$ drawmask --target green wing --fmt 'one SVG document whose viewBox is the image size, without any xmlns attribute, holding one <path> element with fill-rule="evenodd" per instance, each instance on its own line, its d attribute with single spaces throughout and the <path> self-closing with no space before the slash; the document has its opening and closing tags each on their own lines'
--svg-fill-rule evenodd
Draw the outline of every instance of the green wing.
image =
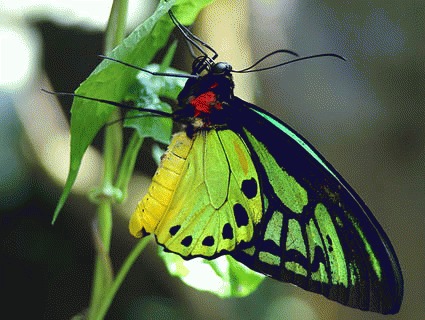
<svg viewBox="0 0 425 320">
<path fill-rule="evenodd" d="M 350 307 L 387 314 L 399 312 L 403 294 L 403 280 L 399 264 L 393 248 L 386 234 L 365 204 L 324 158 L 298 134 L 272 115 L 257 107 L 235 98 L 235 112 L 234 119 L 241 119 L 239 124 L 234 125 L 250 150 L 257 170 L 263 195 L 264 214 L 261 221 L 257 226 L 251 248 L 236 251 L 232 254 L 237 260 L 254 270 L 270 276 L 275 279 L 292 283 L 309 291 L 316 292 Z"/>
</svg>

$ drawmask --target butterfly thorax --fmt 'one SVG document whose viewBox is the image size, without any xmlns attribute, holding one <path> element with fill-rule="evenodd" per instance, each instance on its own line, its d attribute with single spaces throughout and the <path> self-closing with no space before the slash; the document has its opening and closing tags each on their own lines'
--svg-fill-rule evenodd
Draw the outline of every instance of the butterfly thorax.
<svg viewBox="0 0 425 320">
<path fill-rule="evenodd" d="M 223 62 L 219 62 L 207 67 L 206 74 L 198 77 L 189 79 L 178 97 L 178 102 L 181 109 L 175 112 L 176 117 L 182 119 L 188 119 L 189 125 L 194 131 L 213 129 L 225 127 L 229 120 L 229 111 L 231 103 L 234 97 L 233 93 L 234 85 L 231 73 L 231 66 Z M 193 73 L 198 72 L 194 69 Z"/>
</svg>

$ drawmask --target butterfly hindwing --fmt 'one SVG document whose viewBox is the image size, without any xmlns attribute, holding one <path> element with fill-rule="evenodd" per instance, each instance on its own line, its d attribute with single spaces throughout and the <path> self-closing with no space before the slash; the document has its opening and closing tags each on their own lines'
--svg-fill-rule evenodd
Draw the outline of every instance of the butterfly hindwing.
<svg viewBox="0 0 425 320">
<path fill-rule="evenodd" d="M 269 275 L 275 279 L 295 284 L 307 290 L 322 294 L 328 298 L 356 308 L 384 313 L 395 313 L 399 310 L 402 298 L 403 282 L 399 265 L 393 249 L 386 235 L 367 207 L 332 167 L 303 139 L 291 129 L 276 118 L 257 107 L 235 98 L 235 112 L 243 112 L 243 122 L 239 133 L 249 148 L 256 166 L 262 187 L 264 210 L 262 222 L 257 225 L 251 248 L 234 252 L 232 256 L 254 270 Z"/>
<path fill-rule="evenodd" d="M 257 174 L 247 147 L 238 135 L 230 130 L 216 130 L 212 129 L 194 135 L 191 139 L 183 132 L 175 135 L 155 175 L 148 193 L 141 201 L 132 218 L 130 229 L 133 235 L 140 235 L 144 232 L 155 234 L 158 242 L 168 250 L 179 254 L 185 258 L 200 256 L 210 258 L 234 250 L 239 244 L 250 242 L 254 233 L 254 225 L 260 221 L 262 213 L 262 202 Z"/>
</svg>

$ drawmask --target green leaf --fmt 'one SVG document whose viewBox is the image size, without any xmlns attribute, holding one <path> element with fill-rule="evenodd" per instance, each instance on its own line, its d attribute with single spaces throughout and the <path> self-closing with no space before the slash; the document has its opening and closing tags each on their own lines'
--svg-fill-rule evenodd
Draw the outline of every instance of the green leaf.
<svg viewBox="0 0 425 320">
<path fill-rule="evenodd" d="M 183 88 L 186 81 L 186 78 L 155 76 L 145 72 L 140 72 L 137 78 L 137 82 L 130 88 L 125 100 L 134 101 L 134 106 L 140 108 L 163 111 L 171 114 L 172 108 L 168 103 L 161 101 L 161 98 L 167 98 L 172 100 L 176 99 L 179 93 Z M 136 110 L 132 110 L 126 113 L 126 119 L 124 122 L 124 127 L 130 127 L 136 129 L 140 136 L 144 138 L 150 137 L 159 142 L 165 144 L 169 144 L 172 130 L 172 119 L 153 115 L 153 114 L 145 111 L 141 112 Z M 154 72 L 161 70 L 159 65 L 154 64 L 146 67 L 147 70 Z M 168 68 L 162 71 L 163 72 L 176 74 L 177 73 L 183 74 L 184 72 L 171 68 Z"/>
<path fill-rule="evenodd" d="M 167 51 L 166 55 L 164 57 L 159 69 L 160 72 L 164 72 L 170 67 L 176 51 L 178 43 L 176 39 L 170 46 Z"/>
<path fill-rule="evenodd" d="M 191 24 L 201 9 L 213 0 L 170 0 L 161 1 L 153 15 L 137 28 L 118 46 L 107 56 L 142 67 L 148 64 L 155 55 L 165 44 L 174 26 L 167 13 L 171 8 L 181 23 L 186 24 Z M 54 213 L 52 223 L 54 223 L 70 192 L 78 173 L 83 155 L 100 129 L 108 122 L 114 107 L 102 103 L 86 100 L 79 98 L 75 98 L 71 110 L 71 156 L 69 173 L 65 186 Z M 80 95 L 121 102 L 138 71 L 108 60 L 103 60 L 92 73 L 78 88 L 75 93 Z"/>
<path fill-rule="evenodd" d="M 244 297 L 254 292 L 265 277 L 263 275 L 251 270 L 235 260 L 230 255 L 224 255 L 212 260 L 208 260 L 201 258 L 196 258 L 189 260 L 185 260 L 175 253 L 164 252 L 163 247 L 159 247 L 159 255 L 164 261 L 169 272 L 174 276 L 178 277 L 186 284 L 198 290 L 209 292 L 223 298 L 238 297 Z"/>
<path fill-rule="evenodd" d="M 127 113 L 127 118 L 124 123 L 124 126 L 127 127 L 136 129 L 140 137 L 146 138 L 147 137 L 152 137 L 154 140 L 164 144 L 169 144 L 172 131 L 172 118 L 167 118 L 155 116 L 147 112 L 143 114 L 134 110 Z M 171 106 L 164 102 L 159 102 L 152 105 L 148 108 L 151 109 L 160 110 L 169 113 L 171 112 Z"/>
<path fill-rule="evenodd" d="M 142 96 L 146 97 L 150 96 L 154 93 L 159 97 L 163 98 L 167 98 L 173 100 L 177 99 L 178 95 L 183 88 L 187 80 L 186 78 L 173 77 L 159 76 L 155 76 L 145 72 L 140 72 L 137 77 L 137 84 L 132 87 L 135 89 L 142 90 L 141 87 L 145 87 L 147 92 L 144 95 L 137 91 L 138 90 L 130 92 L 129 96 L 132 96 L 136 99 L 141 99 Z M 152 64 L 144 68 L 147 70 L 154 72 L 163 72 L 173 74 L 180 74 L 184 75 L 188 73 L 174 68 L 169 67 L 165 69 L 162 69 L 163 65 L 159 66 L 158 64 Z M 146 107 L 150 101 L 140 101 L 140 107 Z"/>
</svg>

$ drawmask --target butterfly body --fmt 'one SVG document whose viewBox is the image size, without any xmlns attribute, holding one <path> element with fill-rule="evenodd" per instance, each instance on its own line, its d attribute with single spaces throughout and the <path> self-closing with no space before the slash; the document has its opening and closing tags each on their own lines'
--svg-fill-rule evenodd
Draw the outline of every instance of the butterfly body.
<svg viewBox="0 0 425 320">
<path fill-rule="evenodd" d="M 304 139 L 291 128 L 269 113 L 234 96 L 231 67 L 223 63 L 213 63 L 206 67 L 206 74 L 195 79 L 189 79 L 178 98 L 181 109 L 173 113 L 174 119 L 187 124 L 186 130 L 176 135 L 163 159 L 147 195 L 141 202 L 133 215 L 130 228 L 133 235 L 140 236 L 145 233 L 155 233 L 158 242 L 168 250 L 188 259 L 198 256 L 210 259 L 223 254 L 229 254 L 250 268 L 278 280 L 293 283 L 307 290 L 319 293 L 331 299 L 352 307 L 383 313 L 395 313 L 399 310 L 403 293 L 403 281 L 399 264 L 389 239 L 366 205 L 327 161 Z M 147 204 L 147 198 L 163 199 L 161 210 Z M 174 172 L 179 176 L 168 180 L 161 177 Z M 185 154 L 178 153 L 182 144 Z"/>
</svg>

